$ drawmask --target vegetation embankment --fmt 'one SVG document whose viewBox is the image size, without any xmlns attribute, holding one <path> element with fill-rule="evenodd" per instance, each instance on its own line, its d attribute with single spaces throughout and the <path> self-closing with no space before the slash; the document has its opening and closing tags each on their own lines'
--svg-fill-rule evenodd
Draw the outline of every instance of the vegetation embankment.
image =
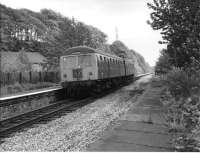
<svg viewBox="0 0 200 153">
<path fill-rule="evenodd" d="M 1 27 L 2 41 L 0 42 L 2 51 L 8 51 L 17 52 L 23 48 L 26 51 L 39 52 L 43 55 L 49 59 L 49 64 L 54 65 L 58 65 L 59 56 L 63 54 L 67 48 L 75 46 L 84 45 L 89 46 L 93 48 L 101 48 L 105 44 L 107 36 L 97 28 L 87 25 L 82 22 L 75 20 L 77 19 L 65 17 L 58 13 L 47 9 L 43 9 L 39 12 L 34 12 L 27 9 L 15 9 L 9 8 L 3 5 L 0 5 L 1 11 Z"/>
<path fill-rule="evenodd" d="M 161 54 L 155 68 L 156 78 L 153 80 L 160 83 L 165 87 L 161 100 L 166 107 L 167 111 L 166 118 L 167 124 L 170 128 L 170 132 L 176 133 L 173 140 L 174 144 L 174 149 L 177 151 L 200 151 L 200 138 L 199 134 L 200 130 L 200 4 L 199 0 L 188 1 L 176 0 L 169 1 L 167 0 L 154 0 L 153 4 L 148 3 L 149 8 L 153 11 L 151 14 L 151 21 L 148 22 L 154 30 L 161 30 L 161 32 L 163 39 L 160 43 L 164 43 L 168 46 L 160 52 Z"/>
<path fill-rule="evenodd" d="M 117 53 L 115 48 L 113 52 L 113 47 L 117 45 L 115 43 L 111 45 L 107 43 L 107 35 L 100 30 L 94 27 L 77 20 L 74 17 L 70 18 L 64 16 L 59 13 L 53 11 L 48 9 L 43 9 L 39 12 L 34 12 L 30 10 L 26 9 L 13 9 L 0 4 L 1 12 L 1 32 L 2 38 L 0 42 L 0 49 L 3 51 L 19 52 L 22 48 L 26 51 L 34 52 L 38 52 L 47 57 L 48 61 L 51 66 L 55 66 L 54 68 L 59 65 L 59 57 L 64 54 L 68 48 L 76 46 L 80 46 L 85 45 L 97 49 L 99 49 L 104 52 L 113 53 L 118 55 L 119 50 Z M 117 48 L 123 48 L 124 46 L 121 42 L 121 44 L 117 43 L 119 44 Z"/>
</svg>

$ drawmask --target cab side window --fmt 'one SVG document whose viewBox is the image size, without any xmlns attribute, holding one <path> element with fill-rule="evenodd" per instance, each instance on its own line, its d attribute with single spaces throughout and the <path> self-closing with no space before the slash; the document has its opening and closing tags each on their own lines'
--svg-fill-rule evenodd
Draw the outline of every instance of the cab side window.
<svg viewBox="0 0 200 153">
<path fill-rule="evenodd" d="M 98 67 L 100 63 L 100 56 L 96 56 Z"/>
<path fill-rule="evenodd" d="M 102 61 L 102 56 L 100 56 L 100 61 Z"/>
</svg>

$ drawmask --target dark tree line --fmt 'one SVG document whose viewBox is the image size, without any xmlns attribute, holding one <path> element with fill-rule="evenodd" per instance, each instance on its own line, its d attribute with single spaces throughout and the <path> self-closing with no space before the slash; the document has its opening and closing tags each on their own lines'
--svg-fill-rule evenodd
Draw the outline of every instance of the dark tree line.
<svg viewBox="0 0 200 153">
<path fill-rule="evenodd" d="M 154 30 L 161 30 L 163 40 L 159 43 L 167 43 L 167 49 L 162 51 L 162 56 L 166 56 L 170 65 L 178 67 L 182 67 L 184 68 L 190 66 L 192 62 L 196 61 L 200 61 L 200 0 L 154 0 L 153 3 L 148 3 L 148 7 L 152 10 L 151 17 L 151 21 L 148 22 Z M 156 66 L 162 65 L 162 61 L 166 62 L 165 58 L 161 57 Z"/>
<path fill-rule="evenodd" d="M 25 9 L 12 9 L 0 4 L 0 16 L 1 32 L 0 47 L 1 51 L 18 51 L 23 48 L 28 51 L 36 51 L 41 53 L 46 56 L 49 60 L 51 64 L 58 64 L 58 57 L 65 53 L 66 49 L 70 47 L 82 45 L 86 45 L 95 48 L 106 48 L 106 34 L 105 34 L 96 28 L 85 24 L 72 18 L 72 19 L 67 18 L 56 12 L 47 9 L 43 9 L 39 12 L 35 12 Z"/>
</svg>

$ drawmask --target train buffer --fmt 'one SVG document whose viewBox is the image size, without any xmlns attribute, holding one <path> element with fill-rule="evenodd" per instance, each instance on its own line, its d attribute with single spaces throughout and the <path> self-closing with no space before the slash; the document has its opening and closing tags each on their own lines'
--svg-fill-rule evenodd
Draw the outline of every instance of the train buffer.
<svg viewBox="0 0 200 153">
<path fill-rule="evenodd" d="M 121 151 L 130 152 L 128 151 L 135 152 L 141 152 L 139 151 L 146 152 L 153 151 L 157 152 L 168 151 L 172 151 L 172 142 L 171 144 L 172 134 L 168 133 L 169 129 L 165 126 L 164 113 L 164 108 L 161 104 L 158 99 L 154 93 L 159 91 L 152 90 L 149 91 L 147 90 L 142 98 L 141 98 L 135 103 L 134 107 L 129 110 L 126 114 L 121 117 L 119 121 L 119 126 L 117 123 L 117 126 L 106 131 L 101 139 L 89 145 L 87 151 L 112 151 L 116 152 Z M 154 95 L 153 97 L 149 97 L 149 95 Z"/>
</svg>

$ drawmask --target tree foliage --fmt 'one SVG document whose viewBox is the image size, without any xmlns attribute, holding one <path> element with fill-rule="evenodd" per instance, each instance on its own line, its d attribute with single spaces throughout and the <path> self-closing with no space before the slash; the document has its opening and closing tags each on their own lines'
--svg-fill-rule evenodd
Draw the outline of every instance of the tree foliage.
<svg viewBox="0 0 200 153">
<path fill-rule="evenodd" d="M 173 141 L 175 146 L 175 151 L 200 151 L 200 143 L 198 135 L 200 130 L 200 126 L 199 119 L 200 101 L 199 97 L 200 89 L 200 24 L 200 0 L 154 0 L 152 4 L 148 3 L 149 8 L 153 10 L 151 14 L 151 21 L 148 22 L 154 30 L 161 30 L 163 40 L 159 43 L 167 43 L 167 49 L 163 51 L 156 65 L 156 70 L 160 69 L 169 68 L 163 76 L 166 87 L 169 92 L 166 97 L 169 107 L 165 107 L 168 109 L 168 114 L 167 118 L 169 125 L 172 129 L 172 131 L 176 131 L 181 132 L 181 134 L 177 134 Z"/>
<path fill-rule="evenodd" d="M 89 46 L 95 48 L 102 48 L 107 45 L 106 42 L 106 35 L 98 29 L 94 27 L 85 24 L 81 22 L 74 19 L 74 18 L 70 19 L 61 15 L 61 14 L 48 9 L 43 9 L 39 12 L 35 12 L 25 9 L 12 9 L 0 4 L 0 12 L 1 16 L 0 21 L 1 25 L 0 32 L 1 32 L 0 49 L 3 51 L 18 51 L 23 48 L 28 51 L 36 51 L 41 53 L 49 59 L 49 63 L 54 65 L 58 64 L 58 60 L 60 55 L 64 54 L 66 50 L 70 47 L 84 45 Z"/>
<path fill-rule="evenodd" d="M 167 43 L 167 48 L 166 52 L 172 60 L 172 65 L 180 67 L 187 67 L 192 63 L 191 58 L 195 58 L 196 60 L 200 60 L 200 0 L 191 0 L 187 1 L 179 0 L 154 0 L 153 3 L 148 3 L 148 7 L 153 11 L 151 14 L 151 21 L 148 22 L 154 30 L 161 30 L 163 40 L 159 43 Z"/>
<path fill-rule="evenodd" d="M 162 50 L 161 50 L 160 54 L 161 52 L 161 54 L 157 62 L 156 61 L 155 72 L 157 74 L 164 74 L 168 72 L 172 69 L 171 62 L 171 60 L 168 54 L 167 54 L 165 49 L 164 49 Z"/>
</svg>

